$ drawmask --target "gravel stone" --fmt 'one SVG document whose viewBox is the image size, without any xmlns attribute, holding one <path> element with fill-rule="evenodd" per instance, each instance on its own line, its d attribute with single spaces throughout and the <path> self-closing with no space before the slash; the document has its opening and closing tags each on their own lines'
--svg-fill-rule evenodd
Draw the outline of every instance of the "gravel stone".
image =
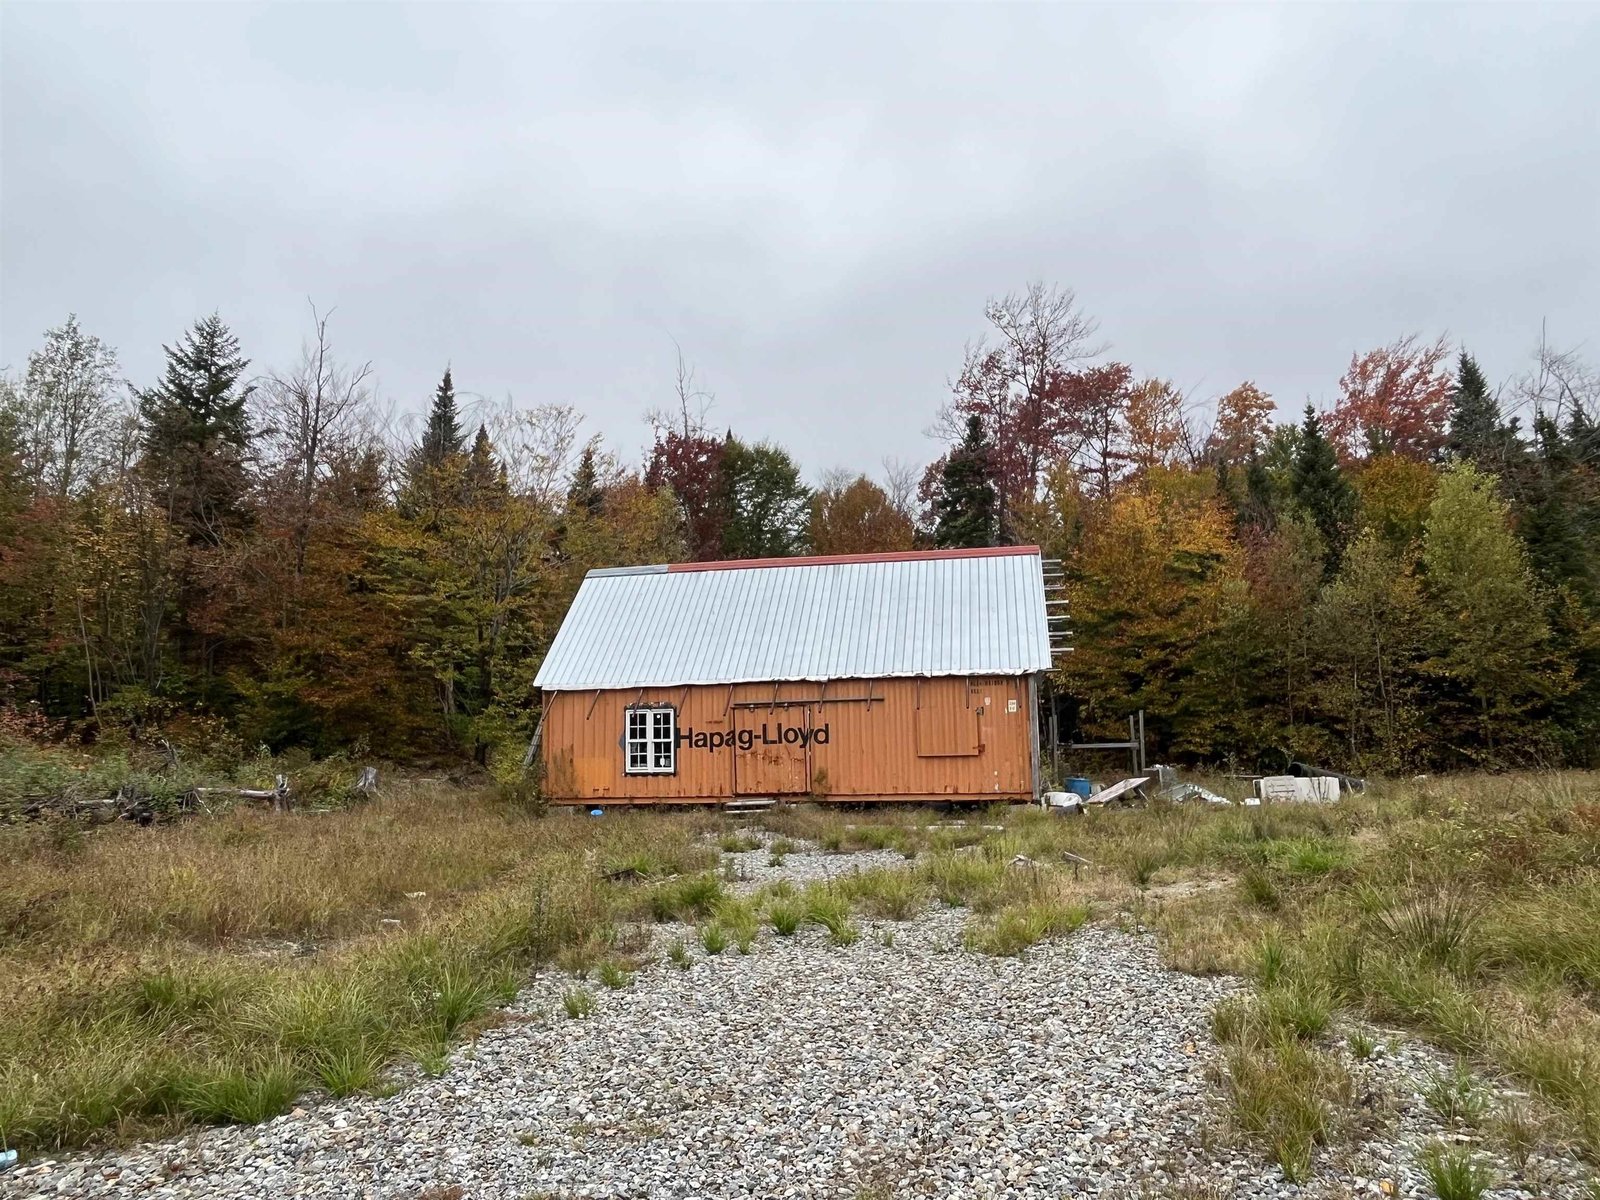
<svg viewBox="0 0 1600 1200">
<path fill-rule="evenodd" d="M 456 1052 L 442 1077 L 420 1079 L 390 1097 L 308 1103 L 261 1126 L 212 1129 L 128 1150 L 30 1162 L 0 1179 L 0 1197 L 181 1197 L 250 1200 L 257 1197 L 512 1200 L 534 1197 L 854 1197 L 864 1194 L 951 1197 L 1428 1196 L 1415 1154 L 1443 1131 L 1419 1091 L 1441 1057 L 1401 1040 L 1355 1070 L 1361 1085 L 1390 1098 L 1382 1137 L 1321 1154 L 1313 1182 L 1295 1187 L 1255 1149 L 1231 1141 L 1207 1069 L 1216 1052 L 1208 1033 L 1208 1010 L 1239 981 L 1181 975 L 1162 968 L 1154 939 L 1092 925 L 1013 960 L 975 956 L 960 946 L 965 912 L 936 909 L 907 924 L 864 922 L 857 943 L 837 948 L 811 926 L 786 939 L 764 930 L 750 954 L 705 955 L 693 944 L 691 968 L 650 965 L 623 991 L 596 990 L 593 1016 L 568 1020 L 559 1001 L 572 980 L 552 971 L 535 976 L 499 1024 Z M 788 856 L 782 868 L 768 868 L 766 850 L 731 856 L 749 888 L 782 875 L 798 883 L 904 859 L 896 853 Z M 1493 1197 L 1579 1197 L 1581 1174 L 1572 1163 L 1537 1160 Z"/>
</svg>

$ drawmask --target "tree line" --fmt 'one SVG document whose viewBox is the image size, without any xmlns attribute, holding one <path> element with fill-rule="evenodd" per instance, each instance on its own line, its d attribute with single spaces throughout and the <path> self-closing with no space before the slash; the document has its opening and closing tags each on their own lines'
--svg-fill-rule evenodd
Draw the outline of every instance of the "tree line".
<svg viewBox="0 0 1600 1200">
<path fill-rule="evenodd" d="M 1294 756 L 1370 772 L 1593 761 L 1600 714 L 1600 376 L 1577 355 L 1540 346 L 1529 369 L 1493 387 L 1467 350 L 1413 335 L 1353 357 L 1330 406 L 1281 422 L 1273 399 L 1248 381 L 1205 403 L 1113 359 L 1071 291 L 1038 285 L 989 302 L 930 430 L 944 450 L 924 471 L 887 461 L 881 479 L 830 471 L 813 485 L 783 447 L 710 426 L 710 400 L 682 361 L 643 462 L 629 463 L 583 429 L 572 405 L 462 405 L 447 365 L 415 437 L 387 434 L 378 418 L 370 366 L 338 358 L 327 316 L 315 312 L 298 360 L 258 371 L 219 315 L 204 316 L 167 348 L 161 378 L 137 389 L 123 380 L 115 352 L 70 317 L 0 383 L 0 706 L 10 723 L 62 736 L 140 738 L 157 729 L 321 753 L 356 746 L 395 758 L 518 755 L 538 715 L 532 677 L 584 573 L 595 566 L 1036 542 L 1066 566 L 1075 646 L 1053 679 L 1083 734 L 1112 731 L 1142 707 L 1157 754 L 1184 760 L 1273 767 Z"/>
</svg>

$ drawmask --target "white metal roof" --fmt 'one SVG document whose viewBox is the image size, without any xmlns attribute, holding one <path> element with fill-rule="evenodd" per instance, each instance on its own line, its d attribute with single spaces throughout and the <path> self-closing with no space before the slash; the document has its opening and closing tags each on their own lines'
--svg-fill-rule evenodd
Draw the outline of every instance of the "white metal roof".
<svg viewBox="0 0 1600 1200">
<path fill-rule="evenodd" d="M 588 572 L 538 674 L 535 686 L 552 691 L 788 680 L 1031 673 L 1050 669 L 1051 659 L 1040 553 L 1036 546 L 992 549 L 608 569 Z"/>
</svg>

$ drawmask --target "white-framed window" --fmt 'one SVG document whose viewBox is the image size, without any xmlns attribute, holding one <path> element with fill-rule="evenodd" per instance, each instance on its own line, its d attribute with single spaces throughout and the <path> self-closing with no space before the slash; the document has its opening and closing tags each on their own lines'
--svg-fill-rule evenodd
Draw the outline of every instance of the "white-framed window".
<svg viewBox="0 0 1600 1200">
<path fill-rule="evenodd" d="M 676 774 L 676 713 L 672 707 L 629 707 L 625 712 L 624 752 L 626 774 Z"/>
</svg>

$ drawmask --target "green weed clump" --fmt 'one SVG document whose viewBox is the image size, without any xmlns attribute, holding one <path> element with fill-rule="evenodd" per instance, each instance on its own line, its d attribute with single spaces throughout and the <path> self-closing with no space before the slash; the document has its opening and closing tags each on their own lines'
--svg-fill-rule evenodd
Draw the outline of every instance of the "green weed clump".
<svg viewBox="0 0 1600 1200">
<path fill-rule="evenodd" d="M 699 873 L 666 881 L 656 886 L 650 897 L 651 912 L 657 921 L 701 919 L 709 915 L 725 893 L 722 880 L 710 873 Z"/>
<path fill-rule="evenodd" d="M 714 907 L 716 921 L 730 935 L 737 950 L 742 954 L 750 953 L 760 925 L 760 917 L 754 905 L 747 899 L 732 896 L 721 898 Z"/>
<path fill-rule="evenodd" d="M 1347 1040 L 1348 1047 L 1353 1057 L 1359 1061 L 1365 1061 L 1371 1059 L 1377 1051 L 1377 1044 L 1374 1038 L 1366 1031 L 1357 1029 L 1351 1032 Z"/>
<path fill-rule="evenodd" d="M 595 1000 L 593 994 L 582 988 L 574 988 L 564 992 L 562 999 L 563 1008 L 569 1019 L 578 1020 L 588 1018 L 595 1010 Z"/>
<path fill-rule="evenodd" d="M 806 918 L 806 908 L 794 899 L 779 898 L 771 902 L 767 910 L 767 915 L 776 933 L 782 937 L 792 937 Z"/>
<path fill-rule="evenodd" d="M 790 839 L 783 837 L 776 837 L 769 845 L 769 867 L 781 867 L 787 856 L 796 851 L 796 846 Z"/>
<path fill-rule="evenodd" d="M 1489 1166 L 1469 1151 L 1433 1143 L 1425 1149 L 1419 1160 L 1422 1168 L 1439 1200 L 1479 1200 L 1496 1183 L 1496 1176 Z"/>
<path fill-rule="evenodd" d="M 1161 853 L 1141 850 L 1134 854 L 1128 866 L 1128 874 L 1132 883 L 1141 890 L 1147 888 L 1156 874 L 1165 864 L 1165 858 Z"/>
<path fill-rule="evenodd" d="M 831 943 L 837 946 L 846 946 L 854 943 L 859 937 L 859 931 L 851 919 L 851 906 L 848 896 L 836 889 L 825 885 L 819 885 L 808 889 L 805 898 L 806 919 L 826 929 Z"/>
<path fill-rule="evenodd" d="M 918 873 L 927 883 L 939 901 L 949 907 L 968 907 L 980 911 L 991 911 L 1005 903 L 1007 864 L 1002 859 L 967 853 L 935 853 L 918 866 Z"/>
<path fill-rule="evenodd" d="M 1459 973 L 1470 973 L 1477 963 L 1475 938 L 1480 922 L 1480 907 L 1454 891 L 1426 894 L 1380 914 L 1376 926 L 1394 950 L 1416 956 L 1433 965 L 1447 967 Z"/>
<path fill-rule="evenodd" d="M 873 918 L 901 921 L 910 920 L 924 910 L 928 902 L 927 888 L 923 880 L 908 871 L 876 870 L 845 877 L 840 886 Z"/>
<path fill-rule="evenodd" d="M 1045 897 L 1004 908 L 990 918 L 975 918 L 964 931 L 964 943 L 970 950 L 994 956 L 1020 956 L 1030 947 L 1045 939 L 1065 935 L 1082 926 L 1088 920 L 1089 912 L 1087 905 L 1068 903 Z"/>
<path fill-rule="evenodd" d="M 1336 1139 L 1342 1115 L 1353 1102 L 1351 1079 L 1334 1058 L 1311 1046 L 1291 1039 L 1274 1041 L 1248 1035 L 1225 1054 L 1221 1080 L 1233 1122 L 1244 1133 L 1263 1144 L 1291 1182 L 1303 1183 L 1310 1177 L 1315 1149 Z"/>
<path fill-rule="evenodd" d="M 1422 1094 L 1427 1104 L 1441 1117 L 1448 1121 L 1476 1123 L 1489 1108 L 1489 1097 L 1474 1077 L 1469 1067 L 1463 1062 L 1458 1062 L 1451 1072 L 1435 1072 L 1423 1087 Z"/>
</svg>

